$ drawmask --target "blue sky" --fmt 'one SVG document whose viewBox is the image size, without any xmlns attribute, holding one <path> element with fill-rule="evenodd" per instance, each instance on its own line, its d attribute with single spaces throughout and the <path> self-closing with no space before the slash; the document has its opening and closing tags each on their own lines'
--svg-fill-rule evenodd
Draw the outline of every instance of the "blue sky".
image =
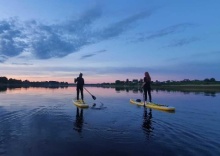
<svg viewBox="0 0 220 156">
<path fill-rule="evenodd" d="M 153 81 L 177 80 L 190 79 L 197 79 L 201 80 L 214 77 L 216 80 L 220 80 L 220 48 L 219 44 L 220 32 L 220 1 L 218 0 L 152 0 L 61 0 L 2 0 L 0 3 L 0 68 L 1 76 L 7 76 L 8 78 L 27 79 L 33 81 L 54 80 L 72 82 L 74 78 L 82 72 L 87 83 L 115 82 L 115 80 L 138 79 L 143 78 L 145 70 L 149 72 Z"/>
</svg>

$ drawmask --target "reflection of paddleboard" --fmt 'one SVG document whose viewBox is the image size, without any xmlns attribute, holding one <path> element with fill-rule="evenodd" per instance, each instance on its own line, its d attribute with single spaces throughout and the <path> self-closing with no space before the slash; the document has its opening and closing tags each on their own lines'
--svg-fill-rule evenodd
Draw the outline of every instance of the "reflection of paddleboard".
<svg viewBox="0 0 220 156">
<path fill-rule="evenodd" d="M 74 105 L 78 106 L 76 107 L 84 108 L 88 108 L 89 106 L 90 105 L 86 104 L 86 102 L 82 100 L 73 100 Z"/>
<path fill-rule="evenodd" d="M 175 108 L 173 107 L 168 106 L 159 104 L 156 104 L 151 102 L 147 102 L 145 105 L 149 108 L 161 110 L 166 111 L 175 111 Z M 144 102 L 137 102 L 136 100 L 132 99 L 130 99 L 130 103 L 135 104 L 139 106 L 144 106 Z"/>
</svg>

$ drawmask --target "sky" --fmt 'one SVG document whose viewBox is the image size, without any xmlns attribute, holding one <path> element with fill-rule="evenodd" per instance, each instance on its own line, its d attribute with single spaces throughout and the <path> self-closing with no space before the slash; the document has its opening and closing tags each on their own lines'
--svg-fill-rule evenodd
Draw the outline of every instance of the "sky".
<svg viewBox="0 0 220 156">
<path fill-rule="evenodd" d="M 18 0 L 0 0 L 0 76 L 4 76 L 17 79 L 35 81 L 47 81 L 52 80 L 72 83 L 77 76 L 82 72 L 86 83 L 92 83 L 115 82 L 115 80 L 124 80 L 143 79 L 145 71 L 149 72 L 153 81 L 163 81 L 170 80 L 179 81 L 185 79 L 196 80 L 203 80 L 206 78 L 214 78 L 219 81 L 220 79 L 220 46 L 219 42 L 220 34 L 220 0 L 118 0 Z"/>
</svg>

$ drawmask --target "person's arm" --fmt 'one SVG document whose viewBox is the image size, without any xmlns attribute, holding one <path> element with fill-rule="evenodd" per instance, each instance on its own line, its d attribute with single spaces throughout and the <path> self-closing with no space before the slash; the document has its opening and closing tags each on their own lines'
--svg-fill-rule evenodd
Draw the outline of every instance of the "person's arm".
<svg viewBox="0 0 220 156">
<path fill-rule="evenodd" d="M 78 80 L 76 77 L 74 80 L 75 84 Z"/>
</svg>

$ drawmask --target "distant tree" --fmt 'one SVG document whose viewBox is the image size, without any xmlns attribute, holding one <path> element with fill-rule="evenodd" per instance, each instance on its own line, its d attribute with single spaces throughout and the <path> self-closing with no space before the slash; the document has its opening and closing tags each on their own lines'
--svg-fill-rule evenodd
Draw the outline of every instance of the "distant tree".
<svg viewBox="0 0 220 156">
<path fill-rule="evenodd" d="M 129 79 L 126 79 L 126 84 L 130 83 L 129 82 Z"/>
<path fill-rule="evenodd" d="M 7 77 L 0 77 L 0 83 L 5 84 L 9 83 L 8 82 L 8 81 Z"/>
<path fill-rule="evenodd" d="M 209 79 L 207 78 L 203 80 L 205 81 L 203 82 L 209 82 Z"/>
<path fill-rule="evenodd" d="M 143 79 L 141 79 L 140 78 L 139 83 L 143 83 Z"/>
<path fill-rule="evenodd" d="M 215 78 L 210 78 L 210 82 L 215 82 L 216 81 Z"/>
<path fill-rule="evenodd" d="M 167 80 L 166 83 L 170 83 L 170 80 Z"/>
<path fill-rule="evenodd" d="M 120 84 L 122 82 L 120 80 L 116 80 L 115 83 L 116 84 Z"/>
<path fill-rule="evenodd" d="M 137 79 L 133 79 L 132 83 L 133 82 L 134 83 L 138 83 L 138 80 Z"/>
<path fill-rule="evenodd" d="M 9 84 L 14 84 L 19 85 L 17 84 L 22 84 L 22 81 L 20 80 L 18 80 L 10 78 L 8 81 Z"/>
</svg>

